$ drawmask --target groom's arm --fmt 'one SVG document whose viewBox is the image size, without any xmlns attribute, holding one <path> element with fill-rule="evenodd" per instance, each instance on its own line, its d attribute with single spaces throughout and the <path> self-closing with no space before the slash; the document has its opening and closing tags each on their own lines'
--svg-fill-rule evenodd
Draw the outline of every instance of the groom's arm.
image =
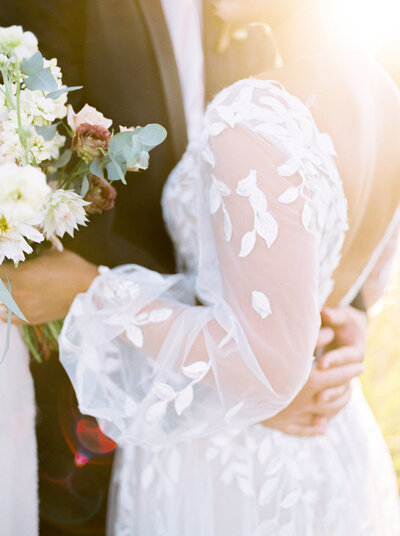
<svg viewBox="0 0 400 536">
<path fill-rule="evenodd" d="M 0 278 L 5 282 L 10 281 L 13 297 L 28 320 L 34 325 L 50 322 L 65 317 L 76 295 L 87 290 L 94 279 L 98 274 L 97 266 L 89 262 L 82 257 L 68 250 L 61 251 L 43 251 L 39 257 L 20 264 L 16 269 L 12 263 L 6 263 L 0 266 Z M 13 316 L 13 322 L 17 324 L 23 321 Z M 7 319 L 7 315 L 3 313 L 0 317 L 3 321 Z"/>
</svg>

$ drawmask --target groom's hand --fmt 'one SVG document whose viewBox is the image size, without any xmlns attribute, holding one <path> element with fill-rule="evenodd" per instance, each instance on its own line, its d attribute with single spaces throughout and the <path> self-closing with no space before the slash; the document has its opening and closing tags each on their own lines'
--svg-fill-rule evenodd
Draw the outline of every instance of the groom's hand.
<svg viewBox="0 0 400 536">
<path fill-rule="evenodd" d="M 42 252 L 38 258 L 21 263 L 16 269 L 12 263 L 0 265 L 0 277 L 6 285 L 8 276 L 11 285 L 13 298 L 31 324 L 35 325 L 50 322 L 65 317 L 76 295 L 87 290 L 93 280 L 98 274 L 97 267 L 71 251 L 65 250 L 63 252 L 53 251 Z M 20 319 L 14 316 L 12 321 L 17 324 L 24 323 Z M 2 313 L 0 317 L 3 321 L 7 321 L 7 314 Z"/>
<path fill-rule="evenodd" d="M 350 306 L 334 308 L 325 308 L 321 313 L 322 325 L 316 350 L 323 351 L 316 367 L 312 369 L 309 379 L 300 393 L 286 409 L 270 419 L 264 421 L 264 425 L 292 435 L 307 436 L 321 435 L 325 433 L 330 420 L 344 408 L 350 399 L 351 393 L 350 383 L 352 379 L 362 373 L 364 368 L 362 364 L 365 354 L 366 345 L 367 315 Z"/>
</svg>

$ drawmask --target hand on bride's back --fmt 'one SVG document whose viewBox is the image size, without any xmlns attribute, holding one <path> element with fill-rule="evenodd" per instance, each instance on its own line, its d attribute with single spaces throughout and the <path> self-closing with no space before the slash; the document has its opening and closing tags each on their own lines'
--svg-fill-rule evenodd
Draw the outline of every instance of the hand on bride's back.
<svg viewBox="0 0 400 536">
<path fill-rule="evenodd" d="M 35 325 L 50 322 L 65 317 L 76 295 L 87 290 L 93 280 L 98 274 L 96 266 L 70 251 L 64 250 L 63 252 L 53 251 L 42 252 L 39 257 L 22 263 L 16 269 L 12 263 L 0 265 L 0 276 L 5 284 L 8 276 L 11 285 L 13 297 L 24 314 L 31 324 Z M 17 324 L 23 321 L 13 316 L 13 322 Z M 8 315 L 2 314 L 0 318 L 5 321 Z"/>
<path fill-rule="evenodd" d="M 317 348 L 325 349 L 316 367 L 312 369 L 309 379 L 300 393 L 287 408 L 270 419 L 264 421 L 264 425 L 292 435 L 307 436 L 321 435 L 325 433 L 331 419 L 337 415 L 349 402 L 351 395 L 351 380 L 362 373 L 366 344 L 367 318 L 366 314 L 350 306 L 345 306 L 334 309 L 326 308 L 321 313 L 323 325 L 320 332 Z"/>
</svg>

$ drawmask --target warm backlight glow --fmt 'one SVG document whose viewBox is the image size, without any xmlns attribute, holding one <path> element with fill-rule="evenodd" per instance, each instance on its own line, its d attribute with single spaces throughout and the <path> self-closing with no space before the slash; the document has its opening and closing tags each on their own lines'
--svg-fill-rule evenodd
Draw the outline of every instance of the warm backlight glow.
<svg viewBox="0 0 400 536">
<path fill-rule="evenodd" d="M 400 49 L 400 0 L 334 0 L 329 3 L 327 10 L 327 21 L 329 25 L 349 33 L 366 48 L 372 52 L 377 53 L 389 43 L 399 43 Z"/>
</svg>

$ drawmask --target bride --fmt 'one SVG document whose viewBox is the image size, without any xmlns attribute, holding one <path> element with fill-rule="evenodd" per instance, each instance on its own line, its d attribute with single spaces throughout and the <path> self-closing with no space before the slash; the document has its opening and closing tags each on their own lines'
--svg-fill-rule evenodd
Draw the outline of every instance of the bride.
<svg viewBox="0 0 400 536">
<path fill-rule="evenodd" d="M 288 406 L 307 380 L 313 363 L 322 306 L 350 303 L 361 288 L 369 306 L 377 299 L 398 231 L 400 191 L 400 98 L 396 87 L 376 64 L 343 37 L 335 41 L 324 26 L 321 1 L 308 0 L 222 0 L 217 4 L 221 17 L 234 26 L 260 20 L 272 26 L 284 58 L 284 66 L 234 84 L 220 92 L 206 110 L 202 128 L 167 182 L 163 202 L 166 222 L 175 244 L 181 274 L 164 276 L 133 264 L 112 270 L 103 269 L 87 293 L 75 298 L 61 337 L 61 359 L 75 387 L 82 412 L 99 418 L 103 431 L 122 446 L 115 468 L 109 533 L 118 536 L 268 536 L 392 536 L 400 533 L 400 516 L 396 484 L 389 454 L 357 380 L 353 381 L 351 402 L 330 424 L 325 435 L 305 438 L 287 435 L 268 426 L 268 420 Z"/>
</svg>

